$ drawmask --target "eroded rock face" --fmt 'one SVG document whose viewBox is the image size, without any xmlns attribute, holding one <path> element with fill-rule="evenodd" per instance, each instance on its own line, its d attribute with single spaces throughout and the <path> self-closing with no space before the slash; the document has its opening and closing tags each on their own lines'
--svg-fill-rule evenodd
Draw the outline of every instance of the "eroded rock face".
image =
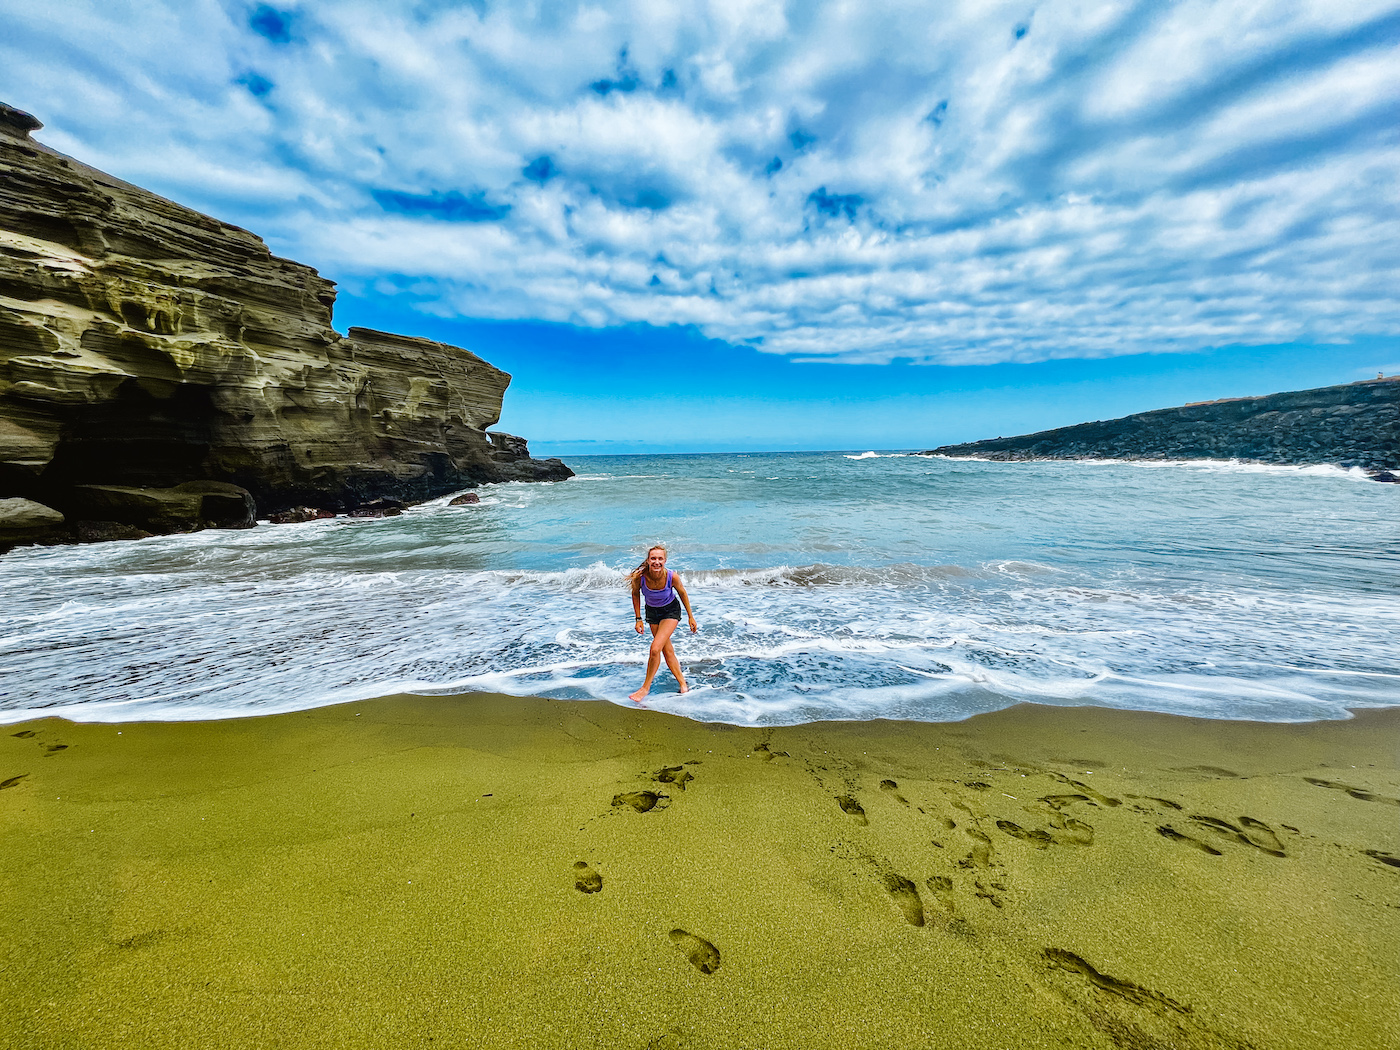
<svg viewBox="0 0 1400 1050">
<path fill-rule="evenodd" d="M 507 480 L 563 480 L 573 473 L 558 460 L 532 460 L 522 439 L 484 431 L 498 420 L 509 376 L 464 349 L 428 340 L 353 328 L 343 337 L 330 326 L 335 286 L 309 267 L 273 256 L 255 235 L 159 197 L 57 153 L 28 137 L 39 123 L 27 114 L 0 105 L 0 497 L 22 497 L 83 519 L 81 486 L 171 489 L 190 481 L 224 482 L 248 490 L 261 516 L 302 505 L 348 511 L 380 498 L 414 502 L 480 483 Z"/>
<path fill-rule="evenodd" d="M 945 446 L 924 453 L 1006 460 L 1087 458 L 1134 459 L 1231 459 L 1282 464 L 1334 464 L 1365 469 L 1381 480 L 1386 469 L 1400 467 L 1400 378 L 1381 378 L 1357 383 L 1182 406 L 1024 435 Z"/>
</svg>

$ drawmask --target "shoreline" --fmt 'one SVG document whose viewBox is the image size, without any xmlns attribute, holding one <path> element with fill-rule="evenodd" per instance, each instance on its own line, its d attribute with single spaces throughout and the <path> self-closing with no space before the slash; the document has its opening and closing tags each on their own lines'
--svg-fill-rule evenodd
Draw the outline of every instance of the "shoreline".
<svg viewBox="0 0 1400 1050">
<path fill-rule="evenodd" d="M 52 717 L 8 726 L 0 739 L 4 946 L 0 1030 L 14 1047 L 279 1045 L 284 1046 L 1077 1046 L 1382 1047 L 1400 1042 L 1400 980 L 1392 961 L 1400 920 L 1400 708 L 1361 709 L 1343 721 L 1269 723 L 1025 704 L 951 723 L 848 721 L 751 728 L 602 703 L 469 694 L 403 695 L 273 715 L 198 722 L 74 723 Z"/>
<path fill-rule="evenodd" d="M 1093 704 L 1048 704 L 1031 701 L 1018 701 L 991 711 L 979 711 L 956 718 L 935 721 L 909 718 L 828 718 L 802 722 L 763 724 L 706 720 L 652 706 L 597 696 L 565 698 L 473 690 L 464 692 L 393 692 L 347 700 L 338 700 L 306 707 L 280 708 L 275 710 L 237 709 L 206 715 L 191 712 L 189 717 L 139 718 L 74 718 L 75 711 L 101 706 L 91 703 L 68 708 L 60 707 L 20 711 L 0 709 L 0 730 L 33 722 L 56 721 L 78 726 L 195 725 L 285 717 L 402 699 L 455 700 L 468 697 L 491 696 L 507 700 L 569 704 L 599 704 L 625 711 L 642 712 L 676 718 L 701 726 L 719 726 L 759 732 L 817 726 L 873 722 L 929 726 L 952 726 L 1025 708 L 1053 711 L 1108 712 L 1115 714 L 1152 716 L 1203 724 L 1234 724 L 1268 726 L 1301 726 L 1350 722 L 1370 712 L 1400 711 L 1400 702 L 1343 707 L 1341 717 L 1288 720 L 1268 720 L 1232 717 L 1216 717 L 1134 708 L 1111 707 Z M 656 690 L 647 699 L 661 699 L 678 694 Z"/>
</svg>

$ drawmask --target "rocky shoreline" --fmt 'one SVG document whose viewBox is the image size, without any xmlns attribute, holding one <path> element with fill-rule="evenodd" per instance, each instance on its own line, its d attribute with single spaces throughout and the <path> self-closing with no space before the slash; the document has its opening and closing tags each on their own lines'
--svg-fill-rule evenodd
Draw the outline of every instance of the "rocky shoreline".
<svg viewBox="0 0 1400 1050">
<path fill-rule="evenodd" d="M 1217 459 L 1284 465 L 1330 464 L 1364 470 L 1378 481 L 1400 481 L 1400 376 L 1342 385 L 1193 404 L 1016 436 L 943 446 L 917 454 L 1009 461 L 1056 459 L 1190 460 Z"/>
<path fill-rule="evenodd" d="M 564 480 L 573 474 L 559 459 L 533 459 L 523 438 L 486 431 L 498 421 L 510 376 L 465 349 L 425 339 L 355 328 L 343 336 L 331 326 L 336 287 L 310 267 L 274 256 L 256 235 L 152 194 L 49 149 L 30 136 L 43 125 L 31 115 L 0 103 L 0 551 L 21 543 L 62 543 L 251 524 L 306 514 L 378 513 L 490 482 Z"/>
</svg>

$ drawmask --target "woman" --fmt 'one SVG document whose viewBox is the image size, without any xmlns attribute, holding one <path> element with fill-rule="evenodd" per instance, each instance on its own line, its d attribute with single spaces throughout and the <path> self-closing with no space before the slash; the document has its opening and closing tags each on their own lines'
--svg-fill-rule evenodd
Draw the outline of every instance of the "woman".
<svg viewBox="0 0 1400 1050">
<path fill-rule="evenodd" d="M 636 633 L 643 634 L 642 599 L 646 601 L 646 620 L 653 634 L 644 681 L 640 689 L 630 694 L 629 699 L 638 703 L 648 694 L 663 657 L 678 683 L 680 693 L 689 692 L 670 638 L 678 626 L 683 602 L 691 633 L 698 632 L 699 626 L 692 613 L 688 595 L 679 577 L 666 569 L 667 549 L 661 545 L 655 545 L 648 550 L 646 558 L 631 574 L 632 603 L 634 607 Z"/>
</svg>

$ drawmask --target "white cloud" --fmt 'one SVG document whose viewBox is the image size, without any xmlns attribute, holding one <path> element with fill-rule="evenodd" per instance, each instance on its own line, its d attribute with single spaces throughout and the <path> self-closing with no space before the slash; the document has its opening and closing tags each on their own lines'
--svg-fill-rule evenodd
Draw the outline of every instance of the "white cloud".
<svg viewBox="0 0 1400 1050">
<path fill-rule="evenodd" d="M 502 5 L 366 0 L 324 5 L 207 0 L 119 5 L 95 0 L 40 6 L 0 0 L 8 31 L 0 46 L 0 97 L 44 119 L 43 140 L 122 177 L 256 230 L 280 252 L 439 313 L 601 324 L 696 324 L 708 335 L 808 358 L 963 362 L 1018 361 L 1400 332 L 1400 135 L 1400 6 L 1394 3 L 966 3 L 775 4 L 754 2 Z"/>
</svg>

